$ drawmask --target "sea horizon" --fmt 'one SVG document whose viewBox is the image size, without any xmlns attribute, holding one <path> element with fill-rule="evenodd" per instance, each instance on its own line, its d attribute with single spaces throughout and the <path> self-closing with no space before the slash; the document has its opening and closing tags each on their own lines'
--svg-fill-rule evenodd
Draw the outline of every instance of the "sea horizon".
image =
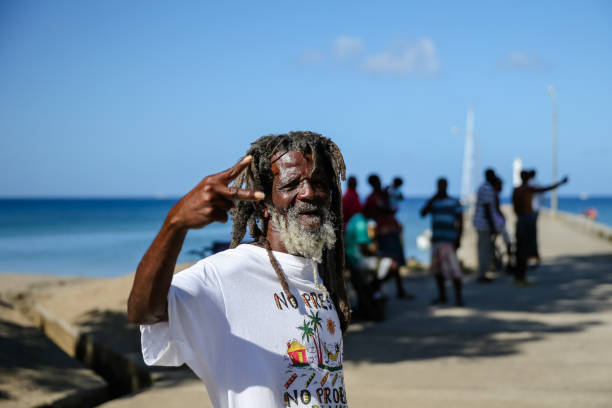
<svg viewBox="0 0 612 408">
<path fill-rule="evenodd" d="M 180 197 L 143 196 L 121 197 L 25 197 L 0 198 L 0 273 L 22 273 L 102 277 L 119 276 L 133 272 L 142 256 L 152 241 L 162 224 L 168 211 Z M 429 262 L 429 251 L 420 250 L 416 244 L 416 237 L 430 227 L 431 219 L 419 217 L 419 211 L 429 196 L 409 195 L 400 205 L 397 217 L 404 227 L 403 235 L 406 258 L 414 258 L 425 263 Z M 196 261 L 202 257 L 193 253 L 211 246 L 214 241 L 229 241 L 231 236 L 231 221 L 224 224 L 214 223 L 203 229 L 189 231 L 178 261 L 179 263 Z M 592 196 L 585 200 L 573 195 L 560 195 L 559 200 L 559 210 L 577 214 L 589 208 L 595 208 L 599 214 L 598 222 L 612 227 L 612 196 Z M 508 203 L 509 197 L 503 197 L 502 202 Z"/>
</svg>

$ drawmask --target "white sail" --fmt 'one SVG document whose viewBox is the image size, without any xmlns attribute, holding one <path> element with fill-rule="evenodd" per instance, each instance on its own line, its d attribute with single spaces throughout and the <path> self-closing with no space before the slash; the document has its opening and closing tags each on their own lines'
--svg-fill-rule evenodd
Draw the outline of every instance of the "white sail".
<svg viewBox="0 0 612 408">
<path fill-rule="evenodd" d="M 470 107 L 467 112 L 466 125 L 466 130 L 462 171 L 461 192 L 461 200 L 466 205 L 471 205 L 475 203 L 476 194 L 477 166 L 476 148 L 474 134 L 474 113 L 472 108 Z"/>
</svg>

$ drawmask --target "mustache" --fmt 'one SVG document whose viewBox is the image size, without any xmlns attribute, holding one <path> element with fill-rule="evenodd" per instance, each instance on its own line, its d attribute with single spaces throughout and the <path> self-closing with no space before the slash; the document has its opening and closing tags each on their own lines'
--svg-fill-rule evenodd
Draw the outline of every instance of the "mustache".
<svg viewBox="0 0 612 408">
<path fill-rule="evenodd" d="M 324 211 L 323 212 L 323 208 L 314 204 L 310 203 L 299 202 L 294 205 L 290 210 L 290 212 L 297 214 L 317 214 L 322 215 Z"/>
</svg>

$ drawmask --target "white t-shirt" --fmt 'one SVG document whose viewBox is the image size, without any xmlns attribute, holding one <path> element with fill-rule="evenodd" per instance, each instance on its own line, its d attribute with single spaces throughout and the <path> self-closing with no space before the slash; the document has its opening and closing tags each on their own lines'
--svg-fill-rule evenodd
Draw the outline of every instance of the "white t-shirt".
<svg viewBox="0 0 612 408">
<path fill-rule="evenodd" d="M 148 365 L 176 366 L 186 363 L 205 384 L 212 402 L 215 408 L 226 407 L 347 407 L 342 365 L 343 345 L 339 321 L 333 302 L 313 283 L 313 261 L 283 253 L 274 252 L 298 304 L 293 306 L 285 296 L 265 249 L 253 245 L 243 244 L 234 249 L 221 252 L 200 261 L 188 269 L 175 275 L 168 296 L 168 322 L 141 326 L 143 358 Z"/>
</svg>

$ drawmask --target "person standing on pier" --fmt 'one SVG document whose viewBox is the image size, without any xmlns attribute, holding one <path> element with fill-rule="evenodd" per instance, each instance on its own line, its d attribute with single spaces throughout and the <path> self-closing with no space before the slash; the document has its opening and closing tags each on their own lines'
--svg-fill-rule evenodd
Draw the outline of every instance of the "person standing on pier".
<svg viewBox="0 0 612 408">
<path fill-rule="evenodd" d="M 171 209 L 158 234 L 139 264 L 128 302 L 128 316 L 132 322 L 141 325 L 142 351 L 145 362 L 150 365 L 178 366 L 186 363 L 206 385 L 214 408 L 347 406 L 343 370 L 343 334 L 349 325 L 350 311 L 344 280 L 344 252 L 341 211 L 341 181 L 345 176 L 345 165 L 339 149 L 331 140 L 313 132 L 292 132 L 287 134 L 265 136 L 256 140 L 241 161 L 225 171 L 206 177 Z M 216 221 L 226 222 L 228 210 L 233 218 L 232 248 L 203 259 L 188 269 L 172 276 L 187 230 L 204 227 Z M 241 244 L 248 225 L 254 240 L 251 244 Z"/>
<path fill-rule="evenodd" d="M 496 204 L 496 192 L 493 186 L 497 177 L 493 169 L 490 168 L 485 171 L 485 181 L 479 188 L 477 192 L 477 200 L 473 220 L 473 224 L 477 232 L 478 242 L 477 246 L 478 260 L 478 277 L 477 282 L 482 283 L 487 283 L 493 280 L 485 275 L 491 265 L 493 254 L 493 242 L 492 238 L 496 231 L 493 217 Z"/>
<path fill-rule="evenodd" d="M 516 264 L 515 283 L 520 286 L 530 286 L 531 284 L 526 278 L 527 264 L 528 258 L 534 251 L 534 247 L 536 244 L 536 215 L 532 206 L 534 194 L 542 193 L 553 190 L 568 182 L 568 178 L 564 177 L 560 182 L 547 187 L 541 187 L 537 188 L 528 184 L 532 174 L 526 171 L 522 171 L 521 176 L 522 184 L 514 189 L 512 198 L 514 211 L 517 217 L 516 226 Z"/>
<path fill-rule="evenodd" d="M 447 181 L 444 177 L 437 180 L 437 192 L 426 204 L 420 212 L 421 217 L 432 214 L 432 242 L 431 269 L 437 284 L 438 296 L 432 303 L 433 305 L 446 304 L 447 300 L 445 288 L 445 278 L 452 280 L 455 293 L 455 306 L 464 306 L 462 295 L 462 273 L 456 251 L 459 247 L 463 228 L 463 210 L 460 201 L 447 195 Z"/>
</svg>

